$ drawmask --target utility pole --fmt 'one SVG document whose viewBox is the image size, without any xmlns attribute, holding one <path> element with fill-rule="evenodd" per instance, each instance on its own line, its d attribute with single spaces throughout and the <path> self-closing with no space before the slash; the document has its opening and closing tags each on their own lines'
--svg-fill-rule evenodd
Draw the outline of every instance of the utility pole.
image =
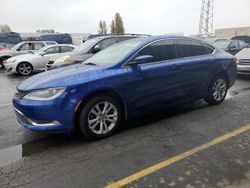
<svg viewBox="0 0 250 188">
<path fill-rule="evenodd" d="M 214 5 L 214 0 L 202 0 L 201 12 L 200 16 L 199 31 L 199 37 L 205 38 L 214 36 L 213 35 L 213 23 Z"/>
</svg>

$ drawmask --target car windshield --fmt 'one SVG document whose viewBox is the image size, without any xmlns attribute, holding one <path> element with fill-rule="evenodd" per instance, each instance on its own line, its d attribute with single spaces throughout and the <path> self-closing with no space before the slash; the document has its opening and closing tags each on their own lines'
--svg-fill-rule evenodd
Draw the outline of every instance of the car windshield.
<svg viewBox="0 0 250 188">
<path fill-rule="evenodd" d="M 105 49 L 83 62 L 83 64 L 95 65 L 104 67 L 111 66 L 117 63 L 124 58 L 131 52 L 136 48 L 142 43 L 143 39 L 141 39 L 137 38 L 137 39 L 128 40 L 111 46 Z"/>
<path fill-rule="evenodd" d="M 22 43 L 19 43 L 17 44 L 11 48 L 11 50 L 15 51 Z"/>
<path fill-rule="evenodd" d="M 103 39 L 104 38 L 94 38 L 89 40 L 88 40 L 76 48 L 74 51 L 75 52 L 87 53 L 93 46 Z"/>
<path fill-rule="evenodd" d="M 230 41 L 222 40 L 218 41 L 217 41 L 213 43 L 214 46 L 221 49 L 226 49 L 230 43 Z"/>
</svg>

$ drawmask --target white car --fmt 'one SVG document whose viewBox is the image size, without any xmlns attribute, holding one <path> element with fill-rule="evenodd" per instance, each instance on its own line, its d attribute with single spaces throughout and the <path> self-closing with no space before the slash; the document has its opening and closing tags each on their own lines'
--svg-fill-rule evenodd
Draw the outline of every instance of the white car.
<svg viewBox="0 0 250 188">
<path fill-rule="evenodd" d="M 250 43 L 248 46 L 244 48 L 234 56 L 238 59 L 237 65 L 237 68 L 238 74 L 246 74 L 250 75 Z"/>
<path fill-rule="evenodd" d="M 18 73 L 25 76 L 29 75 L 33 72 L 39 70 L 45 70 L 46 63 L 53 57 L 60 56 L 61 53 L 69 52 L 75 49 L 75 46 L 71 45 L 63 44 L 59 44 L 61 45 L 57 45 L 47 46 L 36 52 L 32 54 L 28 54 L 16 56 L 5 60 L 4 64 L 8 73 Z"/>
<path fill-rule="evenodd" d="M 57 43 L 53 41 L 25 41 L 17 44 L 9 50 L 5 50 L 0 52 L 0 64 L 4 69 L 4 60 L 5 60 L 12 57 L 19 55 L 26 54 L 30 52 L 34 52 L 41 49 L 42 48 L 49 45 L 56 45 Z"/>
</svg>

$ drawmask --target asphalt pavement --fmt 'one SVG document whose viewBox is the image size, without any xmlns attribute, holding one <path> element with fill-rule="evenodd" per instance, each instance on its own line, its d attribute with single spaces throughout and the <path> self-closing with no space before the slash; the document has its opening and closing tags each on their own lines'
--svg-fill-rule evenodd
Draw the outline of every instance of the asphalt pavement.
<svg viewBox="0 0 250 188">
<path fill-rule="evenodd" d="M 120 131 L 112 137 L 99 141 L 91 142 L 77 134 L 62 134 L 54 135 L 32 132 L 21 127 L 17 122 L 12 108 L 11 101 L 17 84 L 26 78 L 15 75 L 8 75 L 0 70 L 0 187 L 82 187 L 86 188 L 113 187 L 151 187 L 166 187 L 189 188 L 200 187 L 205 188 L 209 187 L 250 188 L 250 117 L 249 113 L 250 107 L 250 77 L 239 77 L 235 85 L 230 90 L 224 103 L 217 106 L 209 106 L 202 100 L 171 108 L 129 121 L 124 122 Z"/>
</svg>

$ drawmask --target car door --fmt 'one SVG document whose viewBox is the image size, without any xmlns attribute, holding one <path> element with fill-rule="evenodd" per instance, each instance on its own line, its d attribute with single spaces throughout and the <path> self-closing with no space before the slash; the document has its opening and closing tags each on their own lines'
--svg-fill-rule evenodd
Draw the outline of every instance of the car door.
<svg viewBox="0 0 250 188">
<path fill-rule="evenodd" d="M 130 88 L 126 94 L 128 102 L 128 108 L 135 109 L 139 111 L 150 111 L 152 107 L 157 108 L 163 108 L 169 105 L 176 104 L 181 100 L 185 98 L 186 92 L 183 88 L 185 85 L 186 79 L 178 60 L 178 53 L 174 39 L 170 39 L 166 40 L 161 40 L 153 43 L 143 49 L 137 53 L 135 57 L 130 61 L 133 62 L 135 58 L 145 55 L 149 55 L 153 56 L 152 60 L 146 63 L 136 65 L 128 68 L 132 70 L 128 79 L 133 79 L 128 84 L 123 86 Z"/>
<path fill-rule="evenodd" d="M 207 79 L 210 75 L 210 71 L 209 64 L 211 63 L 213 58 L 212 54 L 214 50 L 212 47 L 206 46 L 198 41 L 197 41 L 190 39 L 179 39 L 177 42 L 179 48 L 182 54 L 182 58 L 178 60 L 179 65 L 183 71 L 183 75 L 185 78 L 185 86 L 183 89 L 187 90 L 186 91 L 187 96 L 186 96 L 189 100 L 197 98 L 202 97 L 206 94 L 208 86 L 207 83 Z"/>
<path fill-rule="evenodd" d="M 22 45 L 18 47 L 16 51 L 17 51 L 17 55 L 25 54 L 33 50 L 33 44 L 31 43 L 26 43 L 22 44 Z"/>
<path fill-rule="evenodd" d="M 229 44 L 228 48 L 228 52 L 232 54 L 233 55 L 237 54 L 242 48 L 240 46 L 238 42 L 239 41 L 233 41 Z"/>
<path fill-rule="evenodd" d="M 45 46 L 45 44 L 41 42 L 36 42 L 38 43 L 33 43 L 33 47 L 32 50 L 35 51 L 39 50 Z"/>
</svg>

